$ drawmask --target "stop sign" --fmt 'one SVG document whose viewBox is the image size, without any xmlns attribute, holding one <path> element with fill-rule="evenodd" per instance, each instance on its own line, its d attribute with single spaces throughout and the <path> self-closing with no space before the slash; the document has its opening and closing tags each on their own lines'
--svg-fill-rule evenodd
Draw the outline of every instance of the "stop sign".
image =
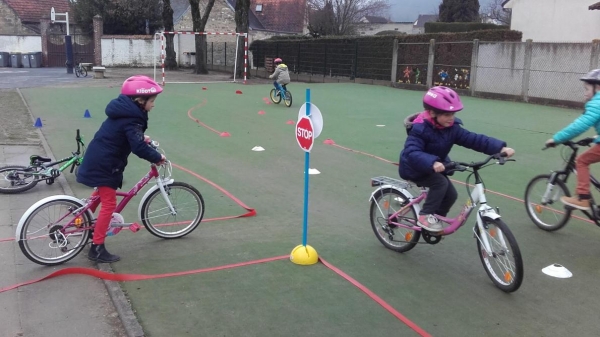
<svg viewBox="0 0 600 337">
<path fill-rule="evenodd" d="M 299 119 L 296 125 L 296 139 L 301 149 L 307 152 L 310 152 L 313 146 L 314 140 L 314 135 L 313 126 L 312 122 L 310 118 L 306 116 Z"/>
</svg>

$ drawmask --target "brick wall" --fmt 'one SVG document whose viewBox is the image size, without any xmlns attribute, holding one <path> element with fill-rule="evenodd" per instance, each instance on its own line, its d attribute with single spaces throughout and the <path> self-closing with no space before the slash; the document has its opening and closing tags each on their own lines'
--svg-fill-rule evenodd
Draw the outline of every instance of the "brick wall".
<svg viewBox="0 0 600 337">
<path fill-rule="evenodd" d="M 233 9 L 231 9 L 225 0 L 216 0 L 208 19 L 205 29 L 206 32 L 235 32 L 235 14 Z M 174 29 L 178 31 L 193 31 L 193 25 L 191 11 L 188 9 L 179 22 L 176 23 Z M 210 36 L 208 41 L 217 42 L 228 42 L 232 41 L 232 37 L 222 36 Z M 206 0 L 200 0 L 200 11 L 202 13 L 206 5 Z"/>
<path fill-rule="evenodd" d="M 8 7 L 4 1 L 0 0 L 0 34 L 13 35 L 31 35 L 36 33 L 28 28 L 23 26 L 20 19 L 19 19 L 14 11 Z"/>
</svg>

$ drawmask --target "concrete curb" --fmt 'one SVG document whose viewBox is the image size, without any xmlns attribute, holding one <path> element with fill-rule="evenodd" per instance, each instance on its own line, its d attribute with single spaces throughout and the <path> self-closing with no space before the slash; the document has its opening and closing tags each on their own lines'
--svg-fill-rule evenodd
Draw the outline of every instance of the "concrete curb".
<svg viewBox="0 0 600 337">
<path fill-rule="evenodd" d="M 135 315 L 128 300 L 118 283 L 105 280 L 103 280 L 105 286 L 115 308 L 119 315 L 126 332 L 129 337 L 144 337 L 144 332 Z M 55 158 L 43 134 L 40 129 L 36 128 L 40 141 L 45 151 L 50 158 Z M 64 192 L 68 195 L 74 196 L 73 192 L 63 175 L 60 175 L 57 180 Z M 26 101 L 19 88 L 15 88 L 21 98 L 31 118 L 32 124 L 35 123 L 35 119 Z M 105 272 L 114 273 L 114 272 L 109 264 L 97 264 L 98 269 Z"/>
</svg>

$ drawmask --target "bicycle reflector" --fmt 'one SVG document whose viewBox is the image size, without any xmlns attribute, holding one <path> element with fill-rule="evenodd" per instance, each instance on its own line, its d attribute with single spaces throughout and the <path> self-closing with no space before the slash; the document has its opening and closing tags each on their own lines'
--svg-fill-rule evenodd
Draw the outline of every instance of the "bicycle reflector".
<svg viewBox="0 0 600 337">
<path fill-rule="evenodd" d="M 81 217 L 77 217 L 74 221 L 74 225 L 78 228 L 82 226 L 83 222 L 83 221 Z"/>
</svg>

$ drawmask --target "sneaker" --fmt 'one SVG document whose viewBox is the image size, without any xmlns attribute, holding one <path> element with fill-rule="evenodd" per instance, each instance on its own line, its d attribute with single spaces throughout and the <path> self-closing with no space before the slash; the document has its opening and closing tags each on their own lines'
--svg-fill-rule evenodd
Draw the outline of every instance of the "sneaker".
<svg viewBox="0 0 600 337">
<path fill-rule="evenodd" d="M 106 249 L 104 244 L 96 245 L 92 244 L 89 251 L 88 255 L 88 259 L 95 262 L 102 263 L 110 263 L 119 261 L 120 257 L 116 255 L 110 254 Z"/>
<path fill-rule="evenodd" d="M 418 219 L 418 225 L 425 229 L 426 229 L 433 232 L 438 232 L 443 230 L 443 227 L 439 220 L 434 216 L 432 215 L 420 215 Z"/>
<path fill-rule="evenodd" d="M 570 197 L 562 196 L 560 199 L 562 203 L 563 203 L 568 206 L 578 209 L 583 210 L 589 210 L 591 209 L 590 204 L 590 200 L 588 199 L 580 199 L 576 197 Z"/>
</svg>

